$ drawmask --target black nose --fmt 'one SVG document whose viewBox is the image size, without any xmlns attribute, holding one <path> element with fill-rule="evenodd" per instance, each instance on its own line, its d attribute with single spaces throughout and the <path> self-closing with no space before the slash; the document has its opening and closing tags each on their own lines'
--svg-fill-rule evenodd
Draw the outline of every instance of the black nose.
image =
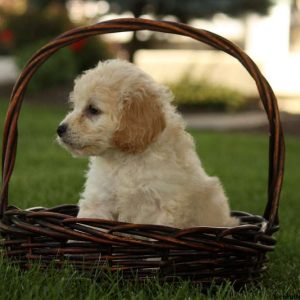
<svg viewBox="0 0 300 300">
<path fill-rule="evenodd" d="M 67 124 L 64 124 L 64 123 L 60 125 L 59 126 L 57 129 L 57 133 L 59 137 L 62 137 L 65 133 L 67 130 Z"/>
</svg>

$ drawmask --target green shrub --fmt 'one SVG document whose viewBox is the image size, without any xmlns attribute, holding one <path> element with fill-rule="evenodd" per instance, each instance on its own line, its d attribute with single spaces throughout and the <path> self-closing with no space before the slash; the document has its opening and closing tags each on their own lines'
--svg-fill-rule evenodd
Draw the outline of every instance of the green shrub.
<svg viewBox="0 0 300 300">
<path fill-rule="evenodd" d="M 105 60 L 112 57 L 105 43 L 98 37 L 90 37 L 90 38 L 82 40 L 83 44 L 83 46 L 75 51 L 76 48 L 74 48 L 75 44 L 71 45 L 70 48 L 73 49 L 73 53 L 76 60 L 78 73 L 80 73 L 85 70 L 89 69 L 95 66 L 99 60 Z"/>
<path fill-rule="evenodd" d="M 8 55 L 12 50 L 14 46 L 13 39 L 13 34 L 11 30 L 7 28 L 6 23 L 6 14 L 0 6 L 0 55 Z"/>
<path fill-rule="evenodd" d="M 39 49 L 57 36 L 69 29 L 76 26 L 69 20 L 65 10 L 57 11 L 54 13 L 46 9 L 41 11 L 33 10 L 27 10 L 23 15 L 11 15 L 7 17 L 6 26 L 13 34 L 13 44 L 14 48 L 12 52 L 15 54 L 17 63 L 20 69 L 24 67 L 29 58 Z M 44 89 L 73 80 L 77 74 L 96 65 L 99 60 L 107 59 L 110 55 L 105 43 L 101 41 L 97 36 L 79 41 L 60 50 L 49 58 L 43 66 L 39 69 L 37 73 L 31 81 L 28 88 L 29 92 L 37 92 Z"/>
<path fill-rule="evenodd" d="M 31 47 L 34 49 L 36 45 L 42 46 L 57 36 L 70 29 L 76 26 L 70 21 L 70 20 L 65 10 L 57 11 L 54 13 L 45 8 L 43 11 L 31 10 L 27 10 L 23 15 L 10 15 L 6 16 L 5 25 L 2 29 L 9 30 L 13 36 L 13 44 L 11 48 L 12 53 L 16 52 L 18 56 L 25 48 L 25 50 Z M 107 47 L 106 44 L 97 37 L 91 37 L 69 46 L 72 52 L 77 64 L 77 72 L 81 72 L 92 67 L 100 60 L 106 59 L 111 56 Z M 1 40 L 0 42 L 0 50 L 1 48 Z M 38 41 L 43 41 L 43 44 Z"/>
<path fill-rule="evenodd" d="M 28 92 L 37 92 L 44 89 L 73 80 L 76 75 L 78 67 L 77 68 L 76 60 L 72 51 L 68 48 L 63 48 L 50 57 L 38 70 L 31 80 L 28 86 Z M 40 41 L 24 47 L 16 52 L 16 62 L 20 69 L 24 67 L 27 62 L 34 53 L 46 43 L 45 41 Z"/>
<path fill-rule="evenodd" d="M 52 39 L 66 30 L 73 27 L 71 22 L 66 14 L 62 12 L 58 14 L 51 14 L 46 11 L 42 11 L 28 10 L 24 14 L 18 15 L 11 15 L 7 16 L 6 27 L 10 29 L 13 33 L 14 39 L 14 45 L 16 49 L 20 49 L 40 40 L 46 41 Z"/>
<path fill-rule="evenodd" d="M 196 106 L 207 109 L 216 110 L 236 110 L 242 107 L 246 102 L 246 98 L 239 92 L 233 89 L 223 86 L 210 83 L 204 80 L 197 81 L 185 76 L 180 80 L 176 83 L 168 84 L 175 95 L 175 103 L 179 106 Z"/>
</svg>

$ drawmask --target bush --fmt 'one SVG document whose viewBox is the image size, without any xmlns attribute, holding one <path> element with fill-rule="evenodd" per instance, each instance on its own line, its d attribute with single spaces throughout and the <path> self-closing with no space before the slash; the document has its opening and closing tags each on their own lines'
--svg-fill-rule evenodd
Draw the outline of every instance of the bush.
<svg viewBox="0 0 300 300">
<path fill-rule="evenodd" d="M 17 65 L 22 69 L 27 61 L 36 51 L 58 35 L 73 27 L 74 27 L 64 10 L 54 13 L 46 9 L 42 11 L 30 10 L 21 15 L 12 15 L 6 18 L 6 27 L 12 33 L 13 39 L 14 53 L 16 57 Z M 43 89 L 59 84 L 67 82 L 74 79 L 77 74 L 96 65 L 100 59 L 108 59 L 110 55 L 105 44 L 96 37 L 86 39 L 82 40 L 60 50 L 51 57 L 38 71 L 31 82 L 28 88 L 30 92 L 37 92 Z"/>
<path fill-rule="evenodd" d="M 7 28 L 6 23 L 6 13 L 0 8 L 0 55 L 8 55 L 13 50 L 14 44 L 13 38 L 13 34 L 11 30 Z"/>
<path fill-rule="evenodd" d="M 195 106 L 210 110 L 236 110 L 241 108 L 246 102 L 246 98 L 239 92 L 233 89 L 223 86 L 210 83 L 204 80 L 197 81 L 185 76 L 175 84 L 168 84 L 175 95 L 175 103 L 179 106 Z"/>
<path fill-rule="evenodd" d="M 105 43 L 97 37 L 90 37 L 90 38 L 82 40 L 69 46 L 73 53 L 76 60 L 78 73 L 82 73 L 81 72 L 95 66 L 99 60 L 104 60 L 112 57 Z"/>
<path fill-rule="evenodd" d="M 28 10 L 24 14 L 20 15 L 11 15 L 7 16 L 6 25 L 7 28 L 12 31 L 14 39 L 14 45 L 16 49 L 22 48 L 32 44 L 34 42 L 42 40 L 45 41 L 52 39 L 66 30 L 72 28 L 72 24 L 68 17 L 65 13 L 54 14 L 50 14 L 45 11 L 40 12 Z"/>
<path fill-rule="evenodd" d="M 13 47 L 13 36 L 12 32 L 8 29 L 0 29 L 0 55 L 7 55 L 12 51 Z"/>
<path fill-rule="evenodd" d="M 37 41 L 44 41 L 45 44 L 57 36 L 70 29 L 75 27 L 64 12 L 57 14 L 51 14 L 46 10 L 42 12 L 32 11 L 28 11 L 22 15 L 10 16 L 7 21 L 7 27 L 12 32 L 14 40 L 14 45 L 15 49 L 21 49 L 25 47 L 30 46 Z M 97 37 L 93 37 L 78 42 L 69 46 L 74 55 L 77 61 L 78 73 L 95 65 L 98 60 L 102 59 L 106 59 L 110 57 L 109 51 L 104 43 Z"/>
<path fill-rule="evenodd" d="M 39 68 L 37 72 L 33 77 L 28 86 L 28 92 L 37 92 L 43 89 L 47 88 L 73 80 L 76 75 L 78 67 L 77 68 L 76 60 L 72 51 L 68 48 L 63 48 L 56 53 L 52 56 Z M 16 59 L 17 65 L 21 68 L 23 68 L 32 55 L 47 42 L 43 41 L 38 41 L 38 42 L 24 47 L 16 52 Z"/>
</svg>

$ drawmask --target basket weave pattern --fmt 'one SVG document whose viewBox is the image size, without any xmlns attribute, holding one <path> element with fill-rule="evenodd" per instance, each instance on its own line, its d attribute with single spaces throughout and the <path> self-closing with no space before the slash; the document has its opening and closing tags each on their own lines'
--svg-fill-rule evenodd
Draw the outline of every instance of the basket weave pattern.
<svg viewBox="0 0 300 300">
<path fill-rule="evenodd" d="M 104 269 L 122 271 L 124 278 L 158 276 L 164 280 L 173 280 L 177 278 L 188 278 L 201 283 L 219 282 L 228 279 L 240 284 L 259 279 L 266 268 L 267 252 L 273 250 L 276 242 L 272 235 L 279 227 L 278 211 L 280 192 L 283 178 L 284 156 L 284 142 L 276 98 L 270 86 L 253 61 L 238 47 L 226 39 L 207 31 L 196 29 L 186 25 L 172 22 L 163 22 L 132 18 L 130 19 L 117 19 L 71 30 L 61 35 L 38 51 L 26 65 L 14 87 L 7 114 L 3 137 L 2 162 L 2 181 L 0 199 L 0 231 L 3 237 L 2 245 L 4 255 L 13 259 L 25 268 L 30 268 L 33 261 L 38 261 L 46 268 L 50 263 L 60 267 L 67 260 L 82 270 Z M 63 205 L 50 209 L 30 209 L 24 210 L 8 205 L 8 189 L 16 158 L 18 137 L 17 124 L 26 87 L 37 69 L 54 53 L 61 48 L 84 38 L 100 34 L 140 30 L 148 30 L 186 36 L 205 43 L 225 52 L 239 60 L 256 82 L 257 88 L 268 118 L 270 127 L 269 150 L 269 174 L 267 203 L 263 217 L 241 212 L 231 212 L 241 220 L 241 225 L 231 228 L 201 227 L 182 229 L 156 225 L 134 224 L 98 219 L 76 218 L 79 208 L 75 205 Z"/>
</svg>

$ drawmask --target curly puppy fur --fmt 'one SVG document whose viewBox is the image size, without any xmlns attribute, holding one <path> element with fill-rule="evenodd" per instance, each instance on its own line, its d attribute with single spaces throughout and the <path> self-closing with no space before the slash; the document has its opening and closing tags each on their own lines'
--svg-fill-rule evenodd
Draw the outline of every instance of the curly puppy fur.
<svg viewBox="0 0 300 300">
<path fill-rule="evenodd" d="M 90 156 L 90 161 L 85 188 L 79 202 L 79 217 L 101 218 L 136 223 L 161 224 L 181 228 L 197 226 L 234 226 L 238 224 L 237 220 L 231 217 L 227 199 L 218 178 L 207 176 L 197 155 L 192 137 L 186 132 L 183 120 L 172 104 L 173 96 L 169 89 L 157 83 L 149 76 L 129 62 L 121 60 L 110 60 L 100 63 L 93 69 L 87 71 L 76 79 L 74 89 L 69 97 L 74 109 L 61 122 L 58 141 L 75 156 Z"/>
</svg>

